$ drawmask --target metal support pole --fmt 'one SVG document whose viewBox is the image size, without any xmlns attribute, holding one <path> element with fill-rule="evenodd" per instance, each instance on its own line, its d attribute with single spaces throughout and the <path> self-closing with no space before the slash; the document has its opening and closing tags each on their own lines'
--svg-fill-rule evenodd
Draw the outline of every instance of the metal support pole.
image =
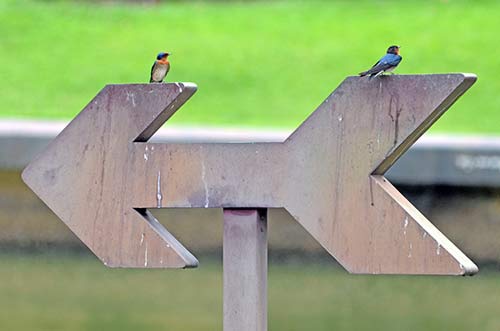
<svg viewBox="0 0 500 331">
<path fill-rule="evenodd" d="M 267 331 L 267 209 L 224 209 L 223 265 L 223 331 Z"/>
</svg>

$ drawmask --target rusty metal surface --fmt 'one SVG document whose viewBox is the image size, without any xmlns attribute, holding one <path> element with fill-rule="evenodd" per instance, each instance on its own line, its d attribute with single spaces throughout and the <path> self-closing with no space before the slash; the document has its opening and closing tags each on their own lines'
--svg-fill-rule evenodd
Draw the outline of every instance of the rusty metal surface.
<svg viewBox="0 0 500 331">
<path fill-rule="evenodd" d="M 211 144 L 153 144 L 146 141 L 196 90 L 190 84 L 108 85 L 23 173 L 24 180 L 65 223 L 108 265 L 146 267 L 180 267 L 196 265 L 196 259 L 149 215 L 144 208 L 173 208 L 177 207 L 218 208 L 244 207 L 253 208 L 284 208 L 331 254 L 351 273 L 460 274 L 476 273 L 477 267 L 412 206 L 383 176 L 387 170 L 443 112 L 475 82 L 476 76 L 462 74 L 394 76 L 371 80 L 354 77 L 347 78 L 291 136 L 281 143 Z"/>
</svg>

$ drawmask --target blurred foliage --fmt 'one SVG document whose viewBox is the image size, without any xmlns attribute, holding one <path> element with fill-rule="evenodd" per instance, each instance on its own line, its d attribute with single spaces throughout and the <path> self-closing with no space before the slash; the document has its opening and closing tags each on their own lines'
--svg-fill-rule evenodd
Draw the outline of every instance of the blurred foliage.
<svg viewBox="0 0 500 331">
<path fill-rule="evenodd" d="M 220 125 L 295 128 L 348 75 L 354 75 L 372 65 L 385 51 L 388 45 L 396 43 L 402 45 L 403 61 L 396 72 L 401 74 L 418 73 L 471 72 L 478 74 L 480 80 L 437 124 L 433 131 L 499 133 L 500 85 L 497 74 L 500 70 L 498 40 L 500 3 L 480 1 L 426 1 L 422 2 L 370 1 L 348 1 L 164 2 L 158 5 L 57 1 L 1 0 L 0 5 L 0 59 L 2 66 L 0 85 L 0 117 L 73 118 L 106 83 L 147 82 L 151 65 L 157 53 L 166 50 L 173 51 L 170 81 L 195 81 L 199 87 L 197 94 L 169 123 L 180 125 Z"/>
</svg>

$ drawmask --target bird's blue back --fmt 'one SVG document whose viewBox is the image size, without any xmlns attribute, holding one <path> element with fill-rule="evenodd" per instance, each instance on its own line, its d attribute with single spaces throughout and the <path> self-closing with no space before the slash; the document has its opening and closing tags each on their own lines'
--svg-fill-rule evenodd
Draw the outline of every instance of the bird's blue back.
<svg viewBox="0 0 500 331">
<path fill-rule="evenodd" d="M 395 66 L 398 65 L 402 58 L 400 55 L 398 55 L 389 53 L 385 55 L 379 60 L 378 64 L 387 64 Z"/>
</svg>

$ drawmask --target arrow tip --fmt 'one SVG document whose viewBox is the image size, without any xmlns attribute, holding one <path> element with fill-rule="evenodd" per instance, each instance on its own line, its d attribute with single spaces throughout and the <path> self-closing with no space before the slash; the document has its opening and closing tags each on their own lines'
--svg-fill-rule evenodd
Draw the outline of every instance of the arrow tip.
<svg viewBox="0 0 500 331">
<path fill-rule="evenodd" d="M 127 165 L 128 145 L 138 136 L 146 141 L 169 117 L 189 99 L 196 90 L 196 85 L 192 83 L 170 83 L 168 84 L 139 84 L 107 85 L 63 131 L 22 172 L 22 179 L 34 192 L 101 260 L 104 264 L 111 267 L 189 268 L 198 266 L 198 260 L 185 248 L 159 223 L 132 211 L 133 206 L 128 199 L 131 191 L 126 180 L 129 170 L 123 165 Z"/>
</svg>

